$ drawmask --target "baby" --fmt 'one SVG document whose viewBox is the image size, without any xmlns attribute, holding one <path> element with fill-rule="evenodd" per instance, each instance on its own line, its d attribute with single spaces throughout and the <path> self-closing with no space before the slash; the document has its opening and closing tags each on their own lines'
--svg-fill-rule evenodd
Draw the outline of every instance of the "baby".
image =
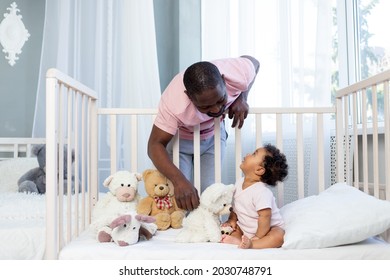
<svg viewBox="0 0 390 280">
<path fill-rule="evenodd" d="M 238 180 L 235 185 L 236 187 L 233 200 L 233 207 L 228 219 L 222 226 L 230 226 L 234 229 L 231 235 L 223 235 L 221 243 L 237 244 L 239 248 L 247 249 L 250 248 L 258 249 L 265 248 L 276 248 L 281 247 L 284 241 L 284 224 L 272 192 L 267 186 L 275 186 L 278 182 L 282 182 L 288 174 L 288 166 L 285 155 L 281 153 L 279 149 L 269 143 L 263 147 L 259 148 L 252 154 L 246 155 L 240 166 L 245 176 Z"/>
</svg>

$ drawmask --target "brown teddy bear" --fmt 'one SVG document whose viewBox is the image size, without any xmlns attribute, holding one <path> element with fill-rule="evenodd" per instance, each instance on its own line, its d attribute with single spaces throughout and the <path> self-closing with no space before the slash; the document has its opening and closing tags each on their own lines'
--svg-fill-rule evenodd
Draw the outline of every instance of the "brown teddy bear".
<svg viewBox="0 0 390 280">
<path fill-rule="evenodd" d="M 165 230 L 170 227 L 175 228 L 181 228 L 183 219 L 185 215 L 185 211 L 177 207 L 176 201 L 174 197 L 174 187 L 171 181 L 155 169 L 146 169 L 142 175 L 146 192 L 148 196 L 140 200 L 137 206 L 137 210 L 138 214 L 153 216 L 156 220 L 155 222 L 158 230 Z"/>
</svg>

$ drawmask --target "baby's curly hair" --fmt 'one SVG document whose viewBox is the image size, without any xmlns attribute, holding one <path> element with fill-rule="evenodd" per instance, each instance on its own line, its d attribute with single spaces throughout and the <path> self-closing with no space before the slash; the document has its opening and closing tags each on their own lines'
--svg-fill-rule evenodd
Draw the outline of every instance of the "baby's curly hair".
<svg viewBox="0 0 390 280">
<path fill-rule="evenodd" d="M 263 146 L 267 152 L 267 154 L 264 159 L 263 164 L 265 169 L 265 173 L 261 176 L 261 181 L 269 185 L 274 186 L 279 182 L 281 182 L 285 179 L 288 174 L 288 166 L 287 162 L 286 157 L 278 148 L 270 144 Z"/>
</svg>

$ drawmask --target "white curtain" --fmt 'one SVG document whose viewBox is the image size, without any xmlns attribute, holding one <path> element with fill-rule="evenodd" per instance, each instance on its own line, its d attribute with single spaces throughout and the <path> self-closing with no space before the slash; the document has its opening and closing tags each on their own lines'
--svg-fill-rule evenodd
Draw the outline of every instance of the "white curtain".
<svg viewBox="0 0 390 280">
<path fill-rule="evenodd" d="M 260 70 L 255 83 L 249 95 L 248 101 L 251 107 L 298 106 L 331 106 L 332 30 L 332 7 L 335 1 L 312 0 L 298 0 L 294 1 L 286 0 L 265 1 L 253 0 L 220 0 L 208 1 L 202 0 L 202 59 L 205 60 L 247 54 L 256 57 L 260 62 Z M 316 144 L 312 139 L 316 132 L 312 128 L 313 119 L 305 119 L 305 174 L 309 174 L 305 180 L 305 189 L 308 194 L 316 193 L 318 185 L 316 181 L 318 177 L 317 173 Z M 296 200 L 296 183 L 295 166 L 296 152 L 295 131 L 289 131 L 291 126 L 289 122 L 294 120 L 283 120 L 284 126 L 284 139 L 282 148 L 289 160 L 290 166 L 290 174 L 285 186 L 285 199 Z M 250 137 L 253 120 L 248 119 L 244 125 L 243 130 L 247 152 L 251 151 L 255 148 L 254 137 Z M 272 139 L 275 124 L 273 119 L 266 119 L 263 124 Z M 327 180 L 326 185 L 330 184 L 329 178 L 330 170 L 325 170 Z M 327 145 L 330 151 L 330 135 L 326 135 Z M 326 166 L 330 165 L 330 158 L 326 158 Z M 231 130 L 229 136 L 230 142 L 234 135 Z M 265 136 L 262 142 L 268 142 Z M 235 172 L 225 172 L 229 175 Z M 227 161 L 234 162 L 234 158 Z M 330 128 L 325 131 L 330 132 Z"/>
<path fill-rule="evenodd" d="M 45 76 L 47 69 L 55 67 L 85 84 L 96 91 L 99 99 L 99 107 L 156 108 L 161 92 L 160 92 L 155 35 L 153 0 L 72 0 L 68 1 L 58 0 L 47 0 L 46 5 L 44 30 L 39 81 L 33 129 L 33 137 L 45 137 Z M 107 120 L 101 119 L 99 123 L 99 131 L 102 138 L 99 142 L 99 179 L 103 180 L 109 173 L 108 137 L 110 132 L 107 126 Z M 118 121 L 118 154 L 125 154 L 130 155 L 130 145 L 127 141 L 129 134 L 129 121 L 124 117 Z M 146 145 L 139 152 L 139 171 L 151 166 L 146 155 Z M 140 129 L 139 143 L 147 143 L 150 129 Z M 118 168 L 130 169 L 128 162 L 118 162 Z"/>
</svg>

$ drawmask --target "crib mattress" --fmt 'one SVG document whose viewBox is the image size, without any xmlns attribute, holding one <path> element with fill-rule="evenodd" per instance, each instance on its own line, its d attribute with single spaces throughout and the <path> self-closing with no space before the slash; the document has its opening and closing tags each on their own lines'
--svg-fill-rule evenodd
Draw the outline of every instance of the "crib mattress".
<svg viewBox="0 0 390 280">
<path fill-rule="evenodd" d="M 319 249 L 303 249 L 299 250 L 278 248 L 276 249 L 246 250 L 240 249 L 235 245 L 216 243 L 176 243 L 174 240 L 180 229 L 170 229 L 166 231 L 158 231 L 152 239 L 147 241 L 143 240 L 133 245 L 121 247 L 113 243 L 97 243 L 94 233 L 89 230 L 84 232 L 77 238 L 63 248 L 60 253 L 59 258 L 65 260 L 70 260 L 85 259 L 89 260 L 98 259 L 137 259 L 141 260 L 146 259 L 151 260 L 166 259 L 185 260 L 238 259 L 242 260 L 247 259 L 282 260 L 294 259 L 295 260 L 323 260 L 327 259 L 331 260 L 346 259 L 350 260 L 355 259 L 381 259 L 390 260 L 390 244 L 376 238 L 370 238 L 364 241 L 354 244 L 329 248 Z"/>
</svg>

